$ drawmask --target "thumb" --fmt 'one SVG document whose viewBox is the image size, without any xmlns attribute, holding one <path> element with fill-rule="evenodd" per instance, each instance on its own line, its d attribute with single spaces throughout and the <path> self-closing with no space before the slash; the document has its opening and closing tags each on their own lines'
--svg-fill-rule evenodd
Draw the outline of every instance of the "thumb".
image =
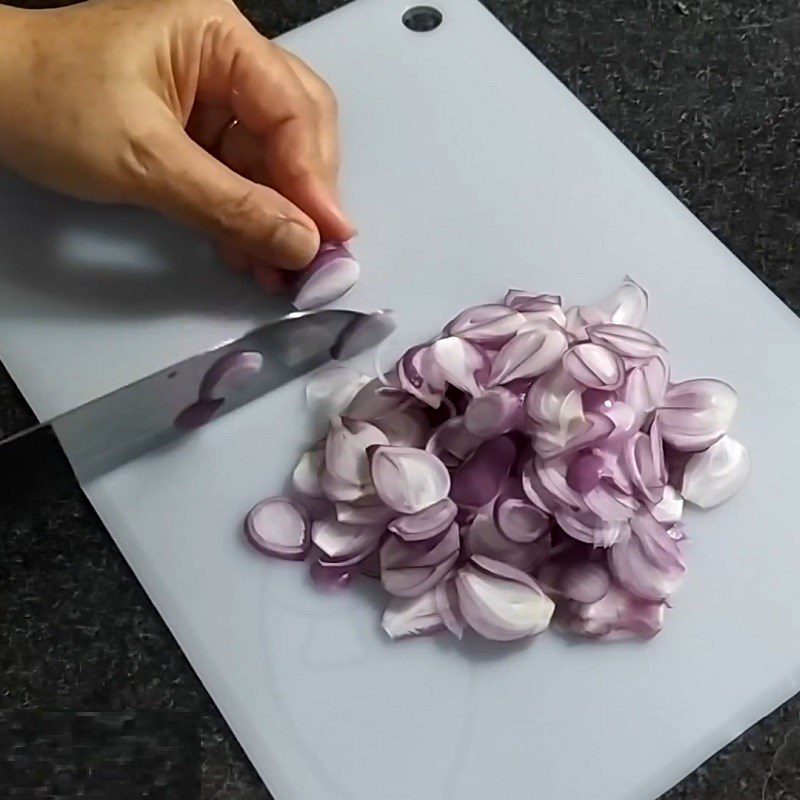
<svg viewBox="0 0 800 800">
<path fill-rule="evenodd" d="M 131 145 L 132 158 L 139 176 L 137 193 L 139 202 L 243 250 L 276 267 L 292 270 L 304 269 L 316 255 L 320 244 L 319 233 L 313 221 L 291 202 L 270 188 L 246 179 L 233 171 L 194 142 L 174 120 L 170 120 L 164 134 L 152 136 L 148 142 Z"/>
</svg>

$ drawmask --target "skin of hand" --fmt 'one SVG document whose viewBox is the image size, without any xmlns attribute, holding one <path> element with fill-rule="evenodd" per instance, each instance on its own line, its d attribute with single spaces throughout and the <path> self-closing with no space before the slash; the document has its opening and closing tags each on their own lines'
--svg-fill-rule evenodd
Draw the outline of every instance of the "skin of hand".
<svg viewBox="0 0 800 800">
<path fill-rule="evenodd" d="M 339 151 L 336 101 L 330 88 L 304 62 L 261 36 L 229 0 L 91 0 L 70 7 L 29 11 L 0 6 L 0 161 L 30 180 L 73 196 L 99 202 L 132 204 L 153 209 L 207 233 L 236 271 L 252 273 L 264 291 L 277 291 L 292 281 L 291 271 L 305 268 L 316 254 L 321 240 L 348 241 L 356 232 L 341 209 L 338 193 Z"/>
</svg>

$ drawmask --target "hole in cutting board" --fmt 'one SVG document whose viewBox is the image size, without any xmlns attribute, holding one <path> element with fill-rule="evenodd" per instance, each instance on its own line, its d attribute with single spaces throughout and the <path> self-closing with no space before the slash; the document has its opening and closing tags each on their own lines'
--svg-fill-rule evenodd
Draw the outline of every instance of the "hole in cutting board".
<svg viewBox="0 0 800 800">
<path fill-rule="evenodd" d="M 443 19 L 442 13 L 436 8 L 429 6 L 416 6 L 407 10 L 403 15 L 402 20 L 404 25 L 411 31 L 420 33 L 429 32 L 439 27 Z"/>
</svg>

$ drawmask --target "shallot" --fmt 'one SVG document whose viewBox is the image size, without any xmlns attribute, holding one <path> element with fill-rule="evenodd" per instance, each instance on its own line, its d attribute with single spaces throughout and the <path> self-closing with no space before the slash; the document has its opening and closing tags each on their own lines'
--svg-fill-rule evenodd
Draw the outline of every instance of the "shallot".
<svg viewBox="0 0 800 800">
<path fill-rule="evenodd" d="M 293 303 L 296 309 L 303 311 L 323 306 L 339 298 L 348 292 L 358 280 L 360 272 L 359 265 L 345 245 L 336 243 L 324 243 L 320 248 L 319 252 L 302 276 L 299 290 L 296 294 Z"/>
<path fill-rule="evenodd" d="M 380 580 L 389 598 L 382 626 L 392 639 L 445 631 L 460 639 L 466 629 L 495 642 L 535 636 L 553 625 L 566 632 L 597 640 L 652 637 L 661 630 L 669 599 L 686 578 L 688 538 L 681 521 L 685 502 L 707 509 L 728 499 L 744 485 L 751 467 L 746 449 L 729 435 L 738 397 L 727 383 L 711 378 L 674 381 L 666 348 L 643 327 L 649 296 L 629 277 L 620 289 L 596 305 L 563 307 L 560 296 L 511 289 L 502 301 L 469 308 L 448 322 L 439 337 L 409 349 L 386 375 L 372 380 L 340 365 L 315 375 L 307 392 L 320 436 L 293 470 L 292 496 L 261 500 L 246 517 L 246 536 L 259 551 L 285 559 L 311 558 L 311 576 L 323 589 L 342 590 L 358 575 Z M 341 295 L 357 277 L 357 266 L 343 246 L 325 246 L 298 296 L 298 307 L 309 307 Z"/>
</svg>

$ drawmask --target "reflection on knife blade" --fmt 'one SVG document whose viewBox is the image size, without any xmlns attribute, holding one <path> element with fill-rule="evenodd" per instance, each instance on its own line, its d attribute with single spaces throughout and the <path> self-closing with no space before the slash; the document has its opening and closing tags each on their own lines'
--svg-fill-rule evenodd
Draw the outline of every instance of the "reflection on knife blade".
<svg viewBox="0 0 800 800">
<path fill-rule="evenodd" d="M 341 310 L 323 310 L 314 312 L 298 312 L 262 326 L 240 338 L 171 366 L 59 416 L 49 422 L 68 456 L 79 479 L 87 480 L 158 447 L 177 439 L 188 430 L 194 429 L 255 399 L 335 358 L 350 358 L 383 340 L 394 328 L 393 316 L 384 310 L 370 314 Z M 45 424 L 13 437 L 18 440 L 49 424 Z M 0 457 L 5 449 L 5 442 L 0 442 Z"/>
</svg>

